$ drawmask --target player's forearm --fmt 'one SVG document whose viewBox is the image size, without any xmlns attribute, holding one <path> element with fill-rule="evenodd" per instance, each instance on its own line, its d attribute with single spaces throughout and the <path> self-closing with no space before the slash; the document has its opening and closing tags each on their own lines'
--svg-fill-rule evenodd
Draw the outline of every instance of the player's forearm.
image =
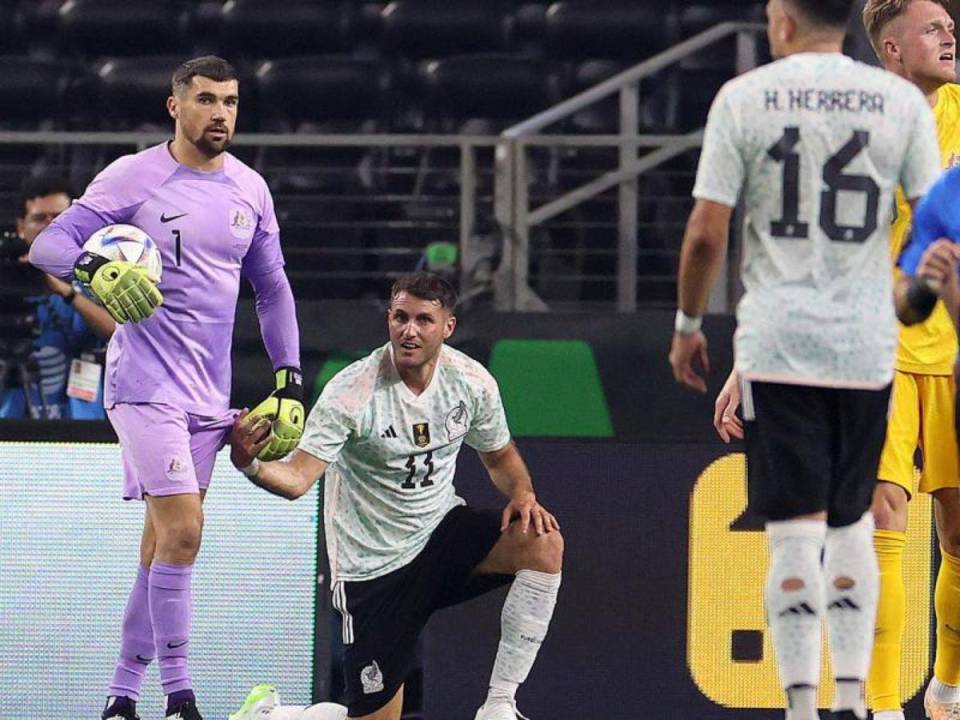
<svg viewBox="0 0 960 720">
<path fill-rule="evenodd" d="M 296 468 L 288 462 L 280 461 L 258 462 L 259 470 L 255 475 L 247 477 L 251 482 L 266 491 L 289 500 L 295 500 L 307 493 L 313 484 L 313 479 L 307 478 Z"/>
<path fill-rule="evenodd" d="M 29 257 L 31 264 L 56 277 L 72 280 L 74 264 L 81 253 L 82 245 L 91 234 L 108 223 L 95 212 L 75 203 L 55 219 L 38 236 L 31 245 Z"/>
<path fill-rule="evenodd" d="M 249 277 L 256 296 L 256 308 L 265 347 L 275 369 L 282 367 L 301 367 L 299 333 L 294 300 L 291 288 L 283 268 L 279 267 L 275 271 Z"/>
<path fill-rule="evenodd" d="M 725 238 L 722 242 L 718 239 L 706 236 L 689 228 L 683 243 L 678 280 L 679 307 L 687 315 L 697 317 L 703 315 L 707 308 L 710 291 L 721 269 L 726 245 Z"/>
<path fill-rule="evenodd" d="M 110 340 L 116 328 L 116 323 L 106 310 L 81 294 L 77 294 L 74 299 L 73 305 L 93 333 L 102 340 Z"/>
<path fill-rule="evenodd" d="M 512 443 L 499 452 L 482 454 L 482 459 L 492 481 L 499 491 L 509 498 L 513 498 L 525 493 L 534 493 L 531 476 L 516 446 Z"/>
</svg>

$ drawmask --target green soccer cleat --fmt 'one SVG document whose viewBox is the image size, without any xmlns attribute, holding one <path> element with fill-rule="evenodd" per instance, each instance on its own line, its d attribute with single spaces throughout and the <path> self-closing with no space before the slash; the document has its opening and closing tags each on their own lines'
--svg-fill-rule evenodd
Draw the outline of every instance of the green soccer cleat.
<svg viewBox="0 0 960 720">
<path fill-rule="evenodd" d="M 263 720 L 269 717 L 271 712 L 280 702 L 278 693 L 275 687 L 269 684 L 259 684 L 250 691 L 240 709 L 236 713 L 229 715 L 229 720 Z"/>
</svg>

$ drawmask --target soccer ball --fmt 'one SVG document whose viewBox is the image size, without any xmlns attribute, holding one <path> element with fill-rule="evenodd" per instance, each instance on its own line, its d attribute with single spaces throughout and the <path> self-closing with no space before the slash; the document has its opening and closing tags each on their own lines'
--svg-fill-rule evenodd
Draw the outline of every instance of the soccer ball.
<svg viewBox="0 0 960 720">
<path fill-rule="evenodd" d="M 151 279 L 159 283 L 162 276 L 162 261 L 160 251 L 155 242 L 147 233 L 135 226 L 123 224 L 113 224 L 100 229 L 90 236 L 83 245 L 83 250 L 114 260 L 123 260 L 146 268 Z"/>
</svg>

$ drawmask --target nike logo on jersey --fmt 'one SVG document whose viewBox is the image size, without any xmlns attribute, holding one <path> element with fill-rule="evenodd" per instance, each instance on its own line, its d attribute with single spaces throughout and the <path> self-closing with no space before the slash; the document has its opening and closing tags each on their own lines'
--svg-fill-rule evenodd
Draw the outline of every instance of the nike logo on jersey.
<svg viewBox="0 0 960 720">
<path fill-rule="evenodd" d="M 160 222 L 164 224 L 188 215 L 190 213 L 183 213 L 175 215 L 168 217 L 163 213 L 162 213 L 160 218 Z"/>
<path fill-rule="evenodd" d="M 397 434 L 393 426 L 391 425 L 384 431 L 380 434 L 380 438 L 398 438 Z"/>
<path fill-rule="evenodd" d="M 184 646 L 188 641 L 189 640 L 185 640 L 178 643 L 174 643 L 168 642 L 166 646 L 170 649 L 175 649 Z"/>
</svg>

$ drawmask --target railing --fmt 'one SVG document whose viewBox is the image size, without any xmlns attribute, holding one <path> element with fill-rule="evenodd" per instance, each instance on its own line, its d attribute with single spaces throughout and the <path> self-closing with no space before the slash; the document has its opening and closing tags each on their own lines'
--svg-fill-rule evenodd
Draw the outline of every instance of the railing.
<svg viewBox="0 0 960 720">
<path fill-rule="evenodd" d="M 721 24 L 683 42 L 503 132 L 496 150 L 495 171 L 495 217 L 503 237 L 503 258 L 497 274 L 495 303 L 499 309 L 542 310 L 547 306 L 529 286 L 530 229 L 613 187 L 618 186 L 617 271 L 617 308 L 621 311 L 635 311 L 637 304 L 638 197 L 638 176 L 701 144 L 701 131 L 680 135 L 638 136 L 639 118 L 640 81 L 731 35 L 737 38 L 737 74 L 757 66 L 757 34 L 765 29 L 762 24 L 730 22 Z M 529 193 L 528 148 L 536 146 L 572 146 L 580 147 L 595 146 L 618 148 L 618 168 L 536 208 L 531 208 Z M 575 136 L 545 135 L 543 130 L 618 92 L 620 133 L 616 135 Z M 711 308 L 727 307 L 726 282 L 711 302 Z M 640 159 L 637 152 L 640 147 L 657 148 Z"/>
</svg>

